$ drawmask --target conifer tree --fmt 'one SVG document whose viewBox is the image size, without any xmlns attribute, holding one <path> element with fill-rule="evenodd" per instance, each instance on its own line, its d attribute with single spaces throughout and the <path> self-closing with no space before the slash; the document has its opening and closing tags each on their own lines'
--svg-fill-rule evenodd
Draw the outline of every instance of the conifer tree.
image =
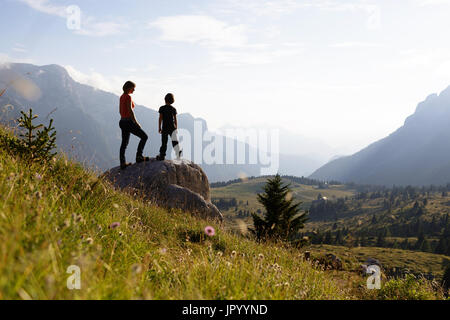
<svg viewBox="0 0 450 320">
<path fill-rule="evenodd" d="M 263 239 L 278 238 L 284 240 L 294 240 L 297 233 L 304 225 L 308 218 L 306 212 L 300 213 L 299 207 L 302 202 L 294 203 L 289 185 L 283 185 L 281 177 L 277 174 L 273 179 L 269 179 L 264 187 L 264 194 L 257 194 L 258 200 L 265 208 L 264 217 L 260 217 L 258 214 L 252 213 L 254 227 L 251 231 L 259 240 Z"/>
<path fill-rule="evenodd" d="M 20 135 L 20 143 L 14 148 L 31 161 L 49 161 L 57 154 L 52 152 L 56 147 L 56 132 L 54 127 L 52 127 L 53 119 L 51 119 L 49 125 L 45 126 L 41 124 L 37 125 L 33 125 L 33 120 L 37 119 L 37 115 L 34 116 L 31 108 L 28 113 L 21 111 L 22 116 L 18 120 L 19 126 L 25 130 Z"/>
</svg>

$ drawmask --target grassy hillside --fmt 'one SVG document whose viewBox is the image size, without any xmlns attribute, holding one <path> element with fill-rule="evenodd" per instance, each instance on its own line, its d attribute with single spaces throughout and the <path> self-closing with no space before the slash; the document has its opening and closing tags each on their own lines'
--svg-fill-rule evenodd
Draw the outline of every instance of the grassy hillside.
<svg viewBox="0 0 450 320">
<path fill-rule="evenodd" d="M 228 232 L 224 226 L 212 221 L 201 220 L 179 211 L 166 211 L 140 199 L 117 191 L 93 172 L 89 172 L 78 164 L 61 157 L 46 164 L 27 164 L 0 146 L 0 299 L 365 299 L 384 298 L 434 299 L 443 297 L 422 280 L 409 283 L 393 284 L 404 293 L 391 293 L 392 283 L 384 284 L 389 290 L 369 291 L 364 287 L 366 278 L 355 274 L 336 274 L 324 271 L 321 266 L 304 260 L 301 250 L 278 243 L 258 243 L 247 237 Z M 67 289 L 68 266 L 79 265 L 81 272 L 81 290 Z M 217 233 L 209 238 L 204 232 L 205 226 L 213 226 Z M 1 128 L 0 136 L 7 134 Z"/>
<path fill-rule="evenodd" d="M 87 171 L 77 164 L 60 158 L 45 165 L 38 164 L 28 165 L 0 148 L 0 299 L 248 299 L 343 299 L 356 298 L 345 288 L 339 287 L 330 277 L 303 261 L 301 253 L 294 248 L 284 248 L 276 244 L 259 244 L 249 239 L 226 232 L 219 224 L 194 218 L 182 212 L 168 212 L 115 190 L 94 173 Z M 65 283 L 69 275 L 65 272 L 70 265 L 78 265 L 81 269 L 82 290 L 68 290 Z M 216 228 L 216 235 L 208 238 L 203 231 L 208 224 Z"/>
</svg>

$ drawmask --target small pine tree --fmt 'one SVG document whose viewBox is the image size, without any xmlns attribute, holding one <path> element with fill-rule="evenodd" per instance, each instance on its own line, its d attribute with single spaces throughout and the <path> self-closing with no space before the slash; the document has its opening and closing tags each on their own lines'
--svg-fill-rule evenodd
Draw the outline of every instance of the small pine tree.
<svg viewBox="0 0 450 320">
<path fill-rule="evenodd" d="M 54 127 L 52 127 L 53 119 L 51 119 L 49 125 L 45 127 L 43 124 L 35 125 L 32 123 L 38 116 L 33 114 L 32 108 L 28 113 L 21 111 L 22 116 L 18 119 L 19 127 L 23 128 L 24 132 L 20 133 L 19 137 L 21 138 L 15 148 L 20 153 L 27 159 L 31 161 L 49 161 L 57 154 L 52 152 L 56 147 L 56 132 Z"/>
<path fill-rule="evenodd" d="M 377 220 L 374 214 L 372 218 L 371 224 L 376 224 L 377 222 Z"/>
<path fill-rule="evenodd" d="M 328 230 L 325 235 L 324 244 L 331 244 L 332 240 L 332 238 L 331 231 Z"/>
<path fill-rule="evenodd" d="M 264 206 L 265 210 L 264 218 L 252 213 L 254 228 L 250 230 L 259 239 L 279 238 L 283 240 L 294 240 L 296 235 L 297 231 L 304 227 L 304 224 L 307 220 L 307 213 L 299 213 L 299 207 L 302 202 L 294 203 L 291 195 L 290 185 L 282 185 L 282 178 L 277 174 L 273 179 L 269 179 L 265 185 L 263 194 L 258 194 L 258 201 Z"/>
<path fill-rule="evenodd" d="M 417 250 L 421 250 L 422 245 L 423 245 L 426 240 L 423 232 L 420 232 L 418 238 L 417 242 L 416 240 L 415 249 Z"/>
</svg>

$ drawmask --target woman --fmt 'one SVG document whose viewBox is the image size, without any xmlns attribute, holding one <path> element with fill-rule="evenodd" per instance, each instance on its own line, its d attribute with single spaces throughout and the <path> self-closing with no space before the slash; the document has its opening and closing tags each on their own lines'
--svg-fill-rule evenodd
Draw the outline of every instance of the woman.
<svg viewBox="0 0 450 320">
<path fill-rule="evenodd" d="M 128 145 L 130 136 L 131 133 L 135 135 L 141 139 L 138 146 L 136 156 L 136 162 L 138 163 L 146 161 L 149 161 L 149 157 L 143 157 L 143 150 L 147 141 L 148 137 L 146 133 L 142 129 L 140 125 L 137 121 L 134 114 L 134 110 L 135 106 L 130 95 L 135 91 L 136 86 L 132 81 L 127 81 L 123 87 L 123 94 L 120 98 L 120 112 L 121 118 L 119 125 L 122 131 L 122 143 L 120 149 L 120 163 L 121 169 L 124 169 L 132 163 L 126 163 L 125 158 L 125 150 Z"/>
</svg>

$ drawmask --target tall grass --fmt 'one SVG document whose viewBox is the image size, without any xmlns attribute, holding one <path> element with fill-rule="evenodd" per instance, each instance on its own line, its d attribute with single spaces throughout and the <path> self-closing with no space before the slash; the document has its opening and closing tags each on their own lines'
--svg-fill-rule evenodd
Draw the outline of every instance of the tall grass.
<svg viewBox="0 0 450 320">
<path fill-rule="evenodd" d="M 0 299 L 348 299 L 357 298 L 327 274 L 302 259 L 302 255 L 297 249 L 286 247 L 276 243 L 260 243 L 228 232 L 220 225 L 212 221 L 198 219 L 179 211 L 167 211 L 141 199 L 119 192 L 96 175 L 64 157 L 60 157 L 46 164 L 27 164 L 0 146 Z M 81 290 L 68 290 L 66 283 L 69 276 L 66 271 L 70 265 L 79 266 L 81 271 Z M 210 238 L 204 234 L 204 227 L 212 225 L 217 232 Z M 8 135 L 6 131 L 0 128 L 0 135 Z"/>
</svg>

